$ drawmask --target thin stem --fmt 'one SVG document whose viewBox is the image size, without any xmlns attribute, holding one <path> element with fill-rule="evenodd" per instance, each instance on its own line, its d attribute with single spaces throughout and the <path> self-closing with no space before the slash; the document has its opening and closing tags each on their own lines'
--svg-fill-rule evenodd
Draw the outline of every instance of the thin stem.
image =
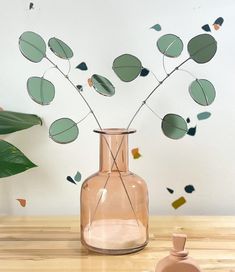
<svg viewBox="0 0 235 272">
<path fill-rule="evenodd" d="M 151 73 L 158 82 L 160 82 L 160 81 L 157 77 L 153 71 L 150 71 Z"/>
<path fill-rule="evenodd" d="M 71 68 L 71 63 L 69 59 L 67 59 L 68 61 L 69 66 L 67 74 L 67 77 L 69 75 Z"/>
<path fill-rule="evenodd" d="M 165 62 L 165 54 L 163 54 L 162 63 L 164 71 L 165 71 L 166 75 L 168 75 L 168 73 L 166 69 Z"/>
<path fill-rule="evenodd" d="M 155 116 L 161 120 L 163 119 L 148 105 L 147 104 L 146 102 L 145 105 Z"/>
<path fill-rule="evenodd" d="M 127 129 L 128 129 L 133 122 L 137 115 L 140 111 L 147 101 L 154 93 L 163 83 L 166 80 L 176 71 L 184 64 L 189 60 L 192 58 L 189 57 L 176 67 L 168 74 L 166 76 L 149 94 L 137 109 L 133 116 L 128 124 Z"/>
<path fill-rule="evenodd" d="M 45 75 L 49 70 L 57 68 L 55 67 L 57 66 L 54 66 L 50 67 L 43 72 L 45 73 L 43 73 L 42 77 L 43 79 Z"/>
<path fill-rule="evenodd" d="M 175 39 L 173 42 L 171 42 L 165 50 L 163 54 L 163 68 L 166 74 L 167 76 L 168 74 L 168 73 L 165 66 L 165 54 L 170 47 L 175 43 Z"/>
<path fill-rule="evenodd" d="M 177 70 L 180 71 L 187 73 L 195 79 L 197 79 L 197 78 L 194 74 L 189 71 L 185 69 L 184 69 L 181 68 Z"/>
<path fill-rule="evenodd" d="M 91 113 L 91 111 L 89 111 L 82 119 L 75 123 L 78 124 L 85 120 Z"/>
</svg>

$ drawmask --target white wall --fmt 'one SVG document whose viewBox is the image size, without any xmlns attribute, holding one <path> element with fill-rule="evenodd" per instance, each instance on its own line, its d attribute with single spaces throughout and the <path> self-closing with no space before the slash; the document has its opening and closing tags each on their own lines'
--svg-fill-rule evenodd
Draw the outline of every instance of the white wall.
<svg viewBox="0 0 235 272">
<path fill-rule="evenodd" d="M 150 100 L 149 104 L 162 116 L 171 111 L 192 119 L 191 123 L 198 125 L 196 137 L 187 136 L 177 141 L 166 138 L 161 131 L 160 122 L 149 110 L 144 109 L 132 125 L 139 131 L 130 137 L 130 148 L 138 146 L 143 156 L 140 160 L 130 159 L 130 169 L 145 178 L 148 184 L 150 197 L 150 210 L 152 214 L 235 214 L 235 165 L 234 141 L 235 136 L 234 47 L 234 18 L 235 2 L 231 0 L 220 1 L 216 0 L 183 0 L 179 1 L 151 0 L 146 1 L 134 0 L 85 0 L 50 1 L 42 0 L 32 0 L 35 7 L 32 11 L 28 9 L 30 1 L 20 0 L 15 1 L 1 0 L 0 23 L 1 46 L 0 55 L 1 64 L 0 97 L 0 106 L 7 110 L 39 114 L 43 119 L 44 125 L 3 137 L 8 141 L 16 145 L 39 167 L 12 177 L 1 179 L 0 186 L 0 213 L 13 215 L 48 214 L 79 214 L 79 201 L 80 185 L 74 185 L 66 181 L 66 175 L 74 175 L 79 169 L 85 177 L 96 171 L 98 166 L 98 136 L 91 131 L 97 126 L 91 116 L 80 124 L 80 135 L 78 140 L 68 145 L 60 145 L 51 141 L 48 136 L 48 128 L 53 121 L 61 117 L 69 117 L 77 121 L 88 112 L 86 107 L 78 95 L 53 68 L 45 76 L 56 85 L 56 98 L 50 106 L 43 107 L 33 102 L 29 97 L 26 90 L 26 82 L 29 77 L 35 75 L 41 76 L 50 65 L 46 60 L 36 64 L 27 61 L 21 54 L 18 48 L 18 37 L 25 31 L 29 30 L 39 33 L 46 41 L 54 36 L 63 40 L 73 48 L 74 56 L 71 62 L 72 66 L 71 77 L 76 84 L 85 84 L 88 77 L 95 73 L 108 77 L 116 87 L 116 96 L 112 98 L 100 96 L 88 87 L 83 93 L 95 110 L 104 127 L 125 127 L 139 104 L 157 84 L 153 76 L 141 77 L 130 83 L 121 82 L 111 69 L 114 58 L 124 53 L 130 53 L 139 57 L 145 67 L 152 69 L 161 79 L 165 76 L 162 66 L 162 57 L 155 45 L 158 38 L 164 34 L 173 33 L 181 37 L 185 44 L 184 53 L 177 59 L 167 59 L 166 63 L 169 71 L 188 56 L 186 48 L 187 42 L 194 36 L 203 32 L 201 26 L 207 23 L 212 24 L 217 17 L 221 16 L 226 20 L 221 29 L 212 33 L 218 42 L 218 52 L 211 62 L 200 65 L 190 60 L 184 67 L 200 78 L 208 78 L 218 90 L 215 102 L 207 108 L 213 115 L 207 120 L 198 122 L 195 116 L 205 108 L 194 103 L 188 93 L 188 86 L 193 79 L 187 74 L 182 72 L 175 73 Z M 176 211 L 171 206 L 171 202 L 182 195 L 186 197 L 187 203 Z M 66 72 L 68 63 L 57 58 L 48 50 L 48 54 Z M 86 73 L 73 68 L 82 61 L 86 61 L 89 69 Z M 197 191 L 191 194 L 184 193 L 184 186 L 192 183 Z M 27 206 L 23 209 L 15 198 L 27 198 Z M 148 29 L 156 23 L 160 23 L 163 31 L 159 32 Z M 172 195 L 167 192 L 166 187 L 173 188 L 176 192 Z"/>
</svg>

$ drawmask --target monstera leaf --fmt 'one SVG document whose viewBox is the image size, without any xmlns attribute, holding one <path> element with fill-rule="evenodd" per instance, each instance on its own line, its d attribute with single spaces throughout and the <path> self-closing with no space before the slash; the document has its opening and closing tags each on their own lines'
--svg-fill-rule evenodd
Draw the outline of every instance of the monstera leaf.
<svg viewBox="0 0 235 272">
<path fill-rule="evenodd" d="M 31 168 L 36 167 L 36 165 L 32 162 L 17 148 L 11 144 L 3 140 L 0 140 L 0 178 L 11 176 L 25 171 Z"/>
</svg>

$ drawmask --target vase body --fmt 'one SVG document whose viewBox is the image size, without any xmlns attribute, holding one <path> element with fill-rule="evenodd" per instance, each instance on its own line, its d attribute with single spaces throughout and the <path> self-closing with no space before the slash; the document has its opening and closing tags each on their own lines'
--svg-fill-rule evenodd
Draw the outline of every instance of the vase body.
<svg viewBox="0 0 235 272">
<path fill-rule="evenodd" d="M 101 253 L 108 254 L 126 254 L 140 250 L 146 246 L 148 241 L 148 193 L 146 184 L 144 180 L 128 170 L 128 134 L 135 132 L 134 130 L 118 129 L 104 129 L 102 130 L 96 130 L 100 135 L 100 167 L 99 171 L 88 178 L 84 181 L 81 190 L 81 210 L 80 214 L 81 222 L 81 241 L 84 246 L 90 250 Z"/>
</svg>

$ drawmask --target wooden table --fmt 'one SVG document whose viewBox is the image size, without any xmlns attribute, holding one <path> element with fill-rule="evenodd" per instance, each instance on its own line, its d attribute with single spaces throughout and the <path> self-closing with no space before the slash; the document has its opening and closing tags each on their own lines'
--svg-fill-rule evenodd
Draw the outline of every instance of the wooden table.
<svg viewBox="0 0 235 272">
<path fill-rule="evenodd" d="M 148 246 L 142 251 L 133 254 L 122 256 L 111 256 L 101 255 L 89 252 L 81 246 L 79 235 L 79 222 L 78 217 L 0 217 L 0 271 L 3 272 L 68 272 L 76 272 L 80 271 L 85 272 L 154 272 L 155 265 L 159 259 L 167 255 L 171 244 L 171 233 L 186 233 L 188 236 L 187 248 L 190 249 L 190 255 L 197 260 L 203 271 L 224 272 L 235 272 L 235 217 L 194 217 L 186 216 L 184 217 L 152 217 L 150 220 L 150 240 Z"/>
</svg>

